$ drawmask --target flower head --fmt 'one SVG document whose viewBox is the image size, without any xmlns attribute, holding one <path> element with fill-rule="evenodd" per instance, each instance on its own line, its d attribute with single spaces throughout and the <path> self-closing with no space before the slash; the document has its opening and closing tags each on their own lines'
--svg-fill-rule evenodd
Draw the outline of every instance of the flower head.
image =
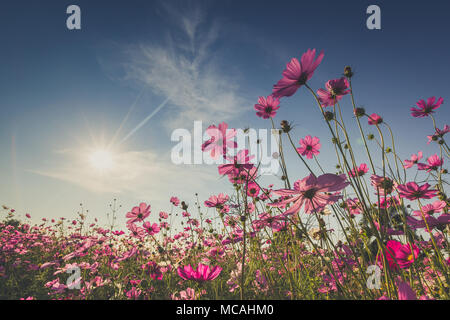
<svg viewBox="0 0 450 320">
<path fill-rule="evenodd" d="M 441 158 L 436 154 L 427 158 L 427 164 L 419 163 L 418 164 L 418 170 L 425 170 L 428 172 L 432 171 L 436 171 L 442 166 L 444 162 L 442 158 Z"/>
<path fill-rule="evenodd" d="M 360 167 L 354 168 L 349 172 L 349 176 L 353 177 L 362 176 L 369 171 L 368 170 L 367 164 L 363 163 L 359 166 Z"/>
<path fill-rule="evenodd" d="M 416 104 L 418 108 L 413 107 L 410 109 L 412 113 L 411 113 L 413 117 L 417 117 L 420 118 L 428 116 L 432 113 L 434 113 L 434 110 L 440 107 L 440 105 L 444 102 L 442 97 L 441 97 L 436 101 L 436 97 L 429 97 L 426 103 L 423 99 L 419 100 Z"/>
<path fill-rule="evenodd" d="M 321 147 L 320 140 L 318 137 L 312 137 L 309 135 L 304 138 L 305 139 L 300 139 L 299 143 L 301 145 L 297 150 L 301 155 L 305 156 L 309 159 L 313 159 L 313 155 L 317 155 L 320 153 L 319 151 Z"/>
<path fill-rule="evenodd" d="M 192 280 L 200 282 L 206 281 L 210 281 L 216 279 L 222 271 L 222 267 L 216 266 L 210 269 L 210 266 L 199 263 L 196 270 L 189 265 L 183 267 L 179 267 L 177 270 L 178 275 L 185 280 Z"/>
<path fill-rule="evenodd" d="M 411 158 L 408 160 L 404 160 L 404 166 L 405 168 L 409 168 L 413 167 L 413 165 L 418 163 L 418 161 L 422 159 L 423 155 L 422 151 L 419 151 L 417 155 L 415 154 L 411 155 Z"/>
<path fill-rule="evenodd" d="M 321 62 L 325 54 L 322 51 L 315 60 L 316 53 L 316 49 L 308 49 L 308 51 L 302 55 L 300 63 L 297 58 L 293 58 L 287 65 L 285 70 L 282 72 L 283 77 L 273 88 L 273 96 L 277 98 L 282 97 L 288 97 L 293 95 L 301 86 L 305 85 L 307 81 L 311 79 L 315 70 Z"/>
<path fill-rule="evenodd" d="M 349 84 L 348 80 L 344 77 L 343 77 L 339 79 L 330 80 L 325 84 L 326 90 L 321 88 L 316 92 L 319 98 L 320 104 L 324 107 L 335 105 L 338 100 L 342 99 L 342 97 L 350 92 L 349 88 Z"/>
<path fill-rule="evenodd" d="M 126 222 L 128 223 L 141 222 L 150 215 L 150 210 L 151 206 L 146 204 L 147 203 L 141 203 L 138 207 L 134 207 L 131 211 L 126 214 L 126 217 L 130 219 Z"/>
<path fill-rule="evenodd" d="M 407 183 L 402 185 L 398 185 L 399 196 L 403 198 L 406 198 L 410 200 L 425 199 L 430 199 L 436 196 L 437 192 L 437 190 L 430 190 L 430 185 L 427 183 L 421 186 L 414 182 L 409 182 Z"/>
<path fill-rule="evenodd" d="M 228 123 L 223 122 L 222 121 L 217 128 L 214 124 L 207 128 L 206 132 L 211 138 L 202 145 L 202 151 L 207 152 L 209 151 L 212 159 L 218 159 L 221 155 L 226 156 L 228 148 L 237 148 L 237 142 L 232 140 L 235 135 L 236 137 L 237 131 L 234 129 L 228 129 Z"/>
<path fill-rule="evenodd" d="M 412 251 L 410 243 L 404 244 L 395 240 L 389 240 L 386 245 L 387 250 L 386 252 L 386 258 L 390 268 L 394 270 L 398 270 L 398 267 L 402 268 L 408 268 L 417 258 L 420 252 L 419 248 L 414 244 L 412 244 Z M 383 255 L 379 255 L 379 261 L 383 260 Z"/>
<path fill-rule="evenodd" d="M 371 125 L 377 125 L 382 123 L 383 121 L 383 119 L 378 114 L 374 113 L 369 116 L 368 117 L 368 124 Z"/>
<path fill-rule="evenodd" d="M 261 96 L 258 100 L 258 104 L 254 104 L 254 108 L 257 112 L 257 116 L 266 119 L 275 117 L 276 113 L 276 111 L 280 108 L 279 104 L 280 102 L 278 98 L 274 98 L 271 94 L 266 98 Z"/>
<path fill-rule="evenodd" d="M 315 178 L 312 174 L 307 177 L 294 183 L 294 190 L 288 189 L 275 190 L 274 193 L 283 196 L 290 196 L 290 198 L 274 203 L 271 205 L 279 207 L 293 202 L 292 206 L 283 214 L 286 215 L 293 214 L 299 211 L 303 205 L 305 213 L 309 213 L 318 212 L 324 209 L 327 204 L 332 204 L 342 197 L 337 193 L 350 184 L 346 180 L 346 175 L 325 174 Z M 332 194 L 331 192 L 336 192 Z"/>
</svg>

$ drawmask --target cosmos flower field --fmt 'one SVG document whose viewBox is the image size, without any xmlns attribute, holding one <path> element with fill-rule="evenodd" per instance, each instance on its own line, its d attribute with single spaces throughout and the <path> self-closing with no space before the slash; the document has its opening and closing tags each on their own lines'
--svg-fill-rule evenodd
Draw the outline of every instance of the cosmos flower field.
<svg viewBox="0 0 450 320">
<path fill-rule="evenodd" d="M 191 204 L 175 195 L 167 195 L 167 211 L 154 212 L 150 203 L 142 202 L 123 213 L 113 207 L 110 226 L 101 226 L 81 212 L 76 220 L 44 219 L 40 225 L 32 225 L 29 213 L 22 220 L 14 209 L 4 206 L 0 216 L 0 299 L 73 299 L 206 300 L 235 299 L 270 299 L 445 300 L 449 299 L 449 229 L 450 219 L 446 162 L 450 154 L 445 138 L 450 128 L 438 115 L 445 102 L 441 97 L 410 97 L 417 102 L 406 116 L 416 117 L 429 124 L 429 136 L 416 143 L 417 152 L 408 159 L 399 158 L 388 115 L 377 114 L 377 110 L 366 110 L 357 104 L 357 93 L 352 89 L 353 72 L 350 66 L 343 68 L 343 74 L 324 83 L 324 88 L 312 89 L 308 82 L 325 57 L 314 49 L 290 60 L 270 95 L 255 99 L 255 116 L 265 119 L 268 128 L 278 130 L 282 178 L 277 185 L 262 185 L 258 164 L 248 151 L 231 140 L 236 134 L 232 123 L 212 124 L 206 131 L 210 138 L 202 146 L 203 152 L 214 158 L 223 157 L 227 162 L 217 167 L 217 175 L 229 180 L 229 188 Z M 319 136 L 293 136 L 291 130 L 294 119 L 276 119 L 284 100 L 296 94 L 311 95 L 311 109 L 329 128 Z M 349 127 L 356 128 L 365 150 L 365 162 L 356 162 Z M 327 168 L 319 163 L 322 148 L 334 149 L 336 168 Z M 301 177 L 294 167 L 286 167 L 284 159 L 287 154 L 298 155 L 298 166 L 309 173 Z M 124 214 L 127 220 L 126 229 L 114 224 L 117 214 Z M 421 144 L 433 144 L 436 153 L 423 154 Z M 353 110 L 353 117 L 344 119 L 341 112 L 344 108 Z M 230 149 L 237 155 L 230 156 Z"/>
</svg>

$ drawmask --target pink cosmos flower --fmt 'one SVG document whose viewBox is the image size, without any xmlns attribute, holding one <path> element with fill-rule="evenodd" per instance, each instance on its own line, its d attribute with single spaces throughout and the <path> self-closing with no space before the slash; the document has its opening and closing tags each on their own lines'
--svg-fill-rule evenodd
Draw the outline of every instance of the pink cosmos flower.
<svg viewBox="0 0 450 320">
<path fill-rule="evenodd" d="M 442 211 L 446 206 L 447 205 L 445 201 L 442 201 L 438 200 L 431 204 L 429 204 L 422 206 L 422 212 L 427 215 L 432 215 L 437 213 L 441 213 Z M 421 216 L 421 211 L 414 211 L 413 213 L 417 216 Z"/>
<path fill-rule="evenodd" d="M 174 206 L 178 206 L 180 202 L 180 200 L 176 197 L 172 197 L 171 196 L 170 201 Z"/>
<path fill-rule="evenodd" d="M 237 131 L 234 129 L 228 129 L 228 124 L 224 122 L 221 122 L 218 127 L 212 125 L 206 129 L 206 132 L 211 138 L 202 145 L 202 151 L 207 152 L 209 151 L 212 159 L 218 159 L 221 155 L 226 156 L 228 148 L 237 148 L 237 142 L 232 140 L 235 135 L 236 137 Z"/>
<path fill-rule="evenodd" d="M 155 262 L 151 261 L 148 262 L 148 263 L 141 265 L 141 268 L 154 280 L 162 280 L 164 275 L 162 270 Z"/>
<path fill-rule="evenodd" d="M 160 228 L 157 223 L 153 223 L 152 225 L 149 221 L 146 221 L 143 225 L 144 228 L 148 234 L 152 236 L 160 232 Z"/>
<path fill-rule="evenodd" d="M 403 185 L 398 185 L 399 196 L 403 198 L 406 198 L 410 200 L 425 199 L 430 199 L 436 196 L 437 192 L 437 190 L 431 190 L 429 189 L 430 185 L 427 183 L 421 186 L 414 182 L 409 182 Z"/>
<path fill-rule="evenodd" d="M 417 300 L 417 296 L 416 294 L 411 288 L 408 283 L 403 281 L 399 281 L 398 286 L 398 299 L 401 300 Z"/>
<path fill-rule="evenodd" d="M 288 97 L 293 95 L 301 86 L 305 85 L 307 81 L 311 79 L 315 70 L 321 62 L 325 54 L 322 51 L 315 60 L 316 49 L 310 50 L 309 48 L 308 51 L 302 55 L 300 63 L 296 58 L 290 60 L 282 74 L 283 78 L 273 87 L 273 96 L 277 98 L 282 97 Z"/>
<path fill-rule="evenodd" d="M 222 193 L 221 193 L 217 196 L 214 195 L 204 202 L 205 206 L 210 207 L 220 207 L 224 205 L 229 199 L 229 196 Z"/>
<path fill-rule="evenodd" d="M 253 181 L 257 176 L 257 169 L 256 167 L 252 167 L 248 170 L 246 170 L 242 168 L 236 168 L 229 173 L 228 174 L 228 178 L 231 183 L 236 184 L 243 184 L 247 182 L 248 181 Z"/>
<path fill-rule="evenodd" d="M 370 179 L 371 179 L 371 183 L 374 188 L 376 189 L 377 193 L 381 193 L 383 195 L 392 193 L 393 189 L 397 187 L 397 183 L 391 179 L 387 177 L 384 177 L 373 174 Z"/>
<path fill-rule="evenodd" d="M 429 164 L 418 163 L 418 170 L 425 170 L 428 172 L 432 171 L 436 171 L 443 165 L 444 161 L 436 154 L 427 158 L 427 163 Z"/>
<path fill-rule="evenodd" d="M 366 173 L 368 172 L 368 168 L 367 164 L 363 163 L 357 168 L 353 168 L 349 174 L 350 177 L 362 176 Z"/>
<path fill-rule="evenodd" d="M 178 275 L 185 280 L 192 280 L 200 282 L 206 281 L 210 281 L 216 279 L 222 271 L 222 267 L 216 266 L 210 269 L 210 266 L 199 263 L 196 270 L 189 265 L 183 267 L 179 267 L 177 270 Z"/>
<path fill-rule="evenodd" d="M 410 160 L 404 160 L 404 167 L 408 169 L 409 168 L 413 167 L 413 165 L 418 163 L 418 161 L 422 159 L 423 155 L 422 151 L 419 151 L 417 155 L 413 154 L 413 156 L 412 154 Z"/>
<path fill-rule="evenodd" d="M 338 79 L 330 80 L 325 84 L 326 90 L 321 88 L 317 91 L 318 98 L 319 97 L 320 104 L 324 107 L 335 105 L 337 101 L 341 100 L 343 96 L 350 93 L 348 80 L 344 77 Z"/>
<path fill-rule="evenodd" d="M 422 99 L 417 102 L 416 104 L 418 108 L 413 107 L 410 109 L 412 113 L 411 113 L 413 117 L 417 117 L 420 118 L 425 117 L 432 113 L 434 113 L 434 110 L 440 107 L 440 105 L 444 102 L 442 97 L 439 98 L 437 102 L 436 101 L 436 97 L 429 97 L 426 103 L 423 99 Z"/>
<path fill-rule="evenodd" d="M 238 173 L 244 170 L 250 170 L 253 166 L 254 165 L 249 162 L 255 157 L 254 155 L 250 156 L 249 155 L 249 150 L 245 149 L 243 150 L 239 150 L 237 154 L 233 157 L 229 157 L 225 158 L 231 163 L 224 164 L 218 166 L 218 170 L 220 175 L 224 175 L 238 172 Z"/>
<path fill-rule="evenodd" d="M 258 117 L 262 117 L 264 119 L 272 118 L 276 115 L 276 111 L 280 108 L 279 104 L 280 102 L 278 98 L 274 98 L 271 94 L 266 98 L 261 96 L 258 100 L 258 104 L 254 104 L 254 109 L 258 112 L 256 113 Z"/>
<path fill-rule="evenodd" d="M 390 268 L 397 271 L 397 267 L 404 268 L 408 268 L 417 258 L 420 252 L 419 248 L 415 244 L 411 244 L 413 249 L 411 252 L 411 247 L 409 243 L 405 244 L 395 240 L 389 240 L 386 245 L 387 250 L 386 253 L 386 257 Z M 379 255 L 379 261 L 382 261 L 383 255 Z"/>
<path fill-rule="evenodd" d="M 249 182 L 247 188 L 247 195 L 254 198 L 255 197 L 257 197 L 260 191 L 260 187 L 254 182 Z"/>
<path fill-rule="evenodd" d="M 305 156 L 309 159 L 313 159 L 313 155 L 317 155 L 321 152 L 319 151 L 321 147 L 320 140 L 318 137 L 312 137 L 309 135 L 304 138 L 305 139 L 300 139 L 299 143 L 301 145 L 297 150 L 301 155 Z"/>
<path fill-rule="evenodd" d="M 126 217 L 130 219 L 126 223 L 130 223 L 141 222 L 142 221 L 150 215 L 150 210 L 151 206 L 146 204 L 147 203 L 141 203 L 138 207 L 134 207 L 131 211 L 126 214 Z"/>
<path fill-rule="evenodd" d="M 398 206 L 400 205 L 400 201 L 398 197 L 399 196 L 392 196 L 390 197 L 380 197 L 379 207 L 383 209 L 386 209 L 392 207 Z"/>
<path fill-rule="evenodd" d="M 346 202 L 346 207 L 350 214 L 356 215 L 361 213 L 362 211 L 361 203 L 360 202 L 358 198 L 354 198 L 352 199 L 347 199 Z"/>
<path fill-rule="evenodd" d="M 180 291 L 179 296 L 179 297 L 175 294 L 172 295 L 172 299 L 175 300 L 194 300 L 196 299 L 196 295 L 195 290 L 191 288 L 187 288 L 186 290 Z"/>
<path fill-rule="evenodd" d="M 134 237 L 139 238 L 143 237 L 145 234 L 145 230 L 141 227 L 136 226 L 134 223 L 128 223 L 127 226 L 131 233 Z"/>
<path fill-rule="evenodd" d="M 448 224 L 450 224 L 450 214 L 443 214 L 436 218 L 428 214 L 424 214 L 424 217 L 420 216 L 421 220 L 419 220 L 409 216 L 406 218 L 407 220 L 408 225 L 413 229 L 424 229 L 428 226 L 430 230 L 436 227 L 440 226 L 444 226 Z M 428 233 L 428 230 L 424 230 L 427 231 Z M 425 218 L 425 220 L 422 219 Z M 426 224 L 425 222 L 426 219 Z"/>
<path fill-rule="evenodd" d="M 272 204 L 270 205 L 279 207 L 293 202 L 293 205 L 284 213 L 285 215 L 297 213 L 303 205 L 305 213 L 309 213 L 318 212 L 324 209 L 327 204 L 332 204 L 342 197 L 337 192 L 343 189 L 350 183 L 346 181 L 346 175 L 325 174 L 315 178 L 312 174 L 307 177 L 294 183 L 294 189 L 283 189 L 274 191 L 275 194 L 283 196 L 290 196 L 290 198 Z M 331 192 L 336 192 L 333 194 L 329 193 Z"/>
<path fill-rule="evenodd" d="M 378 114 L 374 113 L 372 115 L 368 116 L 368 124 L 371 125 L 377 125 L 382 123 L 383 121 L 383 119 Z"/>
<path fill-rule="evenodd" d="M 159 214 L 160 218 L 163 219 L 167 219 L 169 215 L 168 214 L 168 213 L 161 211 Z"/>
<path fill-rule="evenodd" d="M 436 141 L 440 138 L 443 138 L 446 133 L 450 132 L 450 127 L 449 125 L 445 125 L 443 129 L 436 128 L 436 130 L 435 134 L 427 136 L 428 140 L 427 144 L 428 144 L 432 141 Z"/>
</svg>

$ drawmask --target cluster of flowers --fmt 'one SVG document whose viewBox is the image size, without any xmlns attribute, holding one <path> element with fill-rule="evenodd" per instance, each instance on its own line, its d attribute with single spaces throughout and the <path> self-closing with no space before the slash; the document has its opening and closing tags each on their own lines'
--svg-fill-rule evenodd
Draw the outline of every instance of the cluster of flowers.
<svg viewBox="0 0 450 320">
<path fill-rule="evenodd" d="M 303 54 L 300 60 L 293 58 L 287 65 L 280 80 L 273 86 L 272 94 L 258 99 L 254 107 L 258 117 L 270 120 L 275 130 L 274 118 L 280 110 L 281 99 L 292 96 L 303 86 L 310 92 L 331 135 L 337 162 L 335 173 L 326 173 L 318 160 L 322 146 L 319 137 L 307 135 L 295 145 L 291 137 L 292 125 L 284 119 L 279 127 L 280 163 L 282 188 L 261 184 L 258 165 L 247 149 L 241 149 L 232 139 L 237 133 L 224 122 L 210 126 L 206 131 L 210 138 L 201 146 L 214 160 L 222 157 L 227 161 L 217 167 L 219 175 L 227 177 L 233 188 L 229 194 L 212 195 L 202 204 L 197 200 L 195 217 L 187 203 L 172 196 L 170 213 L 162 212 L 153 218 L 150 205 L 142 203 L 126 214 L 128 232 L 100 228 L 96 222 L 86 227 L 86 216 L 82 214 L 66 228 L 64 219 L 32 225 L 15 220 L 15 211 L 5 208 L 8 215 L 0 225 L 0 298 L 45 299 L 267 299 L 449 299 L 449 248 L 450 202 L 445 193 L 445 178 L 444 157 L 450 157 L 450 150 L 445 141 L 449 126 L 439 129 L 433 115 L 444 101 L 434 97 L 419 101 L 411 110 L 412 117 L 433 119 L 434 133 L 428 137 L 428 143 L 437 142 L 438 152 L 422 162 L 422 150 L 402 161 L 396 150 L 391 128 L 381 116 L 375 113 L 370 114 L 356 105 L 352 87 L 353 71 L 346 66 L 342 78 L 327 81 L 324 88 L 315 91 L 307 84 L 325 56 L 322 51 L 317 57 L 315 48 Z M 358 162 L 343 120 L 341 106 L 344 96 L 351 96 L 353 116 L 365 148 L 367 162 Z M 303 174 L 292 185 L 285 161 L 286 145 L 281 142 L 284 137 L 303 166 L 294 175 Z M 368 285 L 369 277 L 367 270 L 374 266 L 380 269 L 378 288 Z M 361 120 L 364 116 L 380 137 L 370 133 L 366 135 Z M 80 270 L 80 276 L 73 282 L 67 284 L 68 272 L 74 269 Z M 374 165 L 373 152 L 381 152 L 381 164 Z M 386 145 L 386 129 L 393 145 Z M 181 227 L 181 231 L 172 223 L 173 217 Z"/>
</svg>

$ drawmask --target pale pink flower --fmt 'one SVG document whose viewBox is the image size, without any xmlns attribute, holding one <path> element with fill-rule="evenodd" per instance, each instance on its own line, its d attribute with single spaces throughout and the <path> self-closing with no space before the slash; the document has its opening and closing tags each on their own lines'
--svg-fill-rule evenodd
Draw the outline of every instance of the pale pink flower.
<svg viewBox="0 0 450 320">
<path fill-rule="evenodd" d="M 131 211 L 126 214 L 126 218 L 130 219 L 126 222 L 129 223 L 141 222 L 150 215 L 150 210 L 151 206 L 146 204 L 147 203 L 141 203 L 138 207 L 134 207 Z"/>
<path fill-rule="evenodd" d="M 413 165 L 418 163 L 418 161 L 422 159 L 423 155 L 422 151 L 419 151 L 417 155 L 413 154 L 409 160 L 404 160 L 404 166 L 405 168 L 409 168 L 413 167 Z"/>
<path fill-rule="evenodd" d="M 236 136 L 237 132 L 235 129 L 228 129 L 228 123 L 222 122 L 218 126 L 212 125 L 206 129 L 206 132 L 211 138 L 202 145 L 202 151 L 209 152 L 212 159 L 218 159 L 221 155 L 226 156 L 228 148 L 236 148 L 238 143 L 232 139 Z"/>
<path fill-rule="evenodd" d="M 326 205 L 333 204 L 342 197 L 337 193 L 350 184 L 346 180 L 346 175 L 325 174 L 315 178 L 312 174 L 307 177 L 294 183 L 294 190 L 288 189 L 275 190 L 274 193 L 283 196 L 290 197 L 290 198 L 271 204 L 273 206 L 281 206 L 293 202 L 292 206 L 284 213 L 285 215 L 297 213 L 303 205 L 305 213 L 309 213 L 318 212 L 324 209 Z M 332 194 L 331 192 L 336 192 Z"/>
</svg>

